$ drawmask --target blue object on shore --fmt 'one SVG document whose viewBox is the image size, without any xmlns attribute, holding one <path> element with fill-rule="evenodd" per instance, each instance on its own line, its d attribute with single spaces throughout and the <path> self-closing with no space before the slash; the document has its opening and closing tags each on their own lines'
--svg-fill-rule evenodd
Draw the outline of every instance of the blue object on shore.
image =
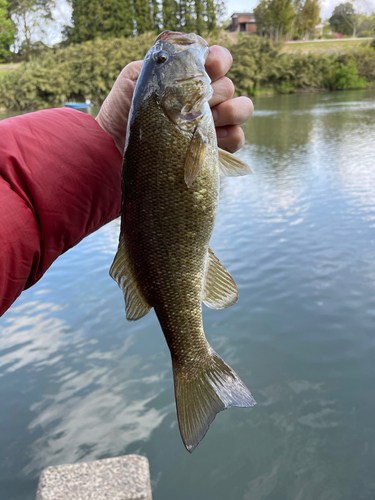
<svg viewBox="0 0 375 500">
<path fill-rule="evenodd" d="M 70 108 L 76 109 L 83 108 L 87 108 L 93 105 L 90 100 L 86 100 L 86 102 L 76 103 L 78 102 L 64 102 L 63 105 Z"/>
</svg>

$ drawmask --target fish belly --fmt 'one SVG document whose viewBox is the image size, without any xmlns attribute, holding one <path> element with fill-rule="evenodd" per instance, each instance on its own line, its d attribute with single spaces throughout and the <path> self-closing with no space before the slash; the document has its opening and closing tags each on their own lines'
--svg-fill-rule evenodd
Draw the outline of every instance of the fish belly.
<svg viewBox="0 0 375 500">
<path fill-rule="evenodd" d="M 139 113 L 133 122 L 124 161 L 123 192 L 123 231 L 125 242 L 133 261 L 135 274 L 149 304 L 154 307 L 173 355 L 183 359 L 190 347 L 205 352 L 207 348 L 202 325 L 202 287 L 208 246 L 217 214 L 219 178 L 215 148 L 215 131 L 213 126 L 209 153 L 192 186 L 188 189 L 184 177 L 184 161 L 193 135 L 183 131 L 166 119 L 161 111 L 150 106 Z"/>
</svg>

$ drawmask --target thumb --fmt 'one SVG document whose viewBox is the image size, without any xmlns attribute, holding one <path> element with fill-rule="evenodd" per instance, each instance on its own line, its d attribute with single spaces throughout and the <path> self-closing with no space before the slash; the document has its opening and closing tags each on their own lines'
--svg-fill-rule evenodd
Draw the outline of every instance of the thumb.
<svg viewBox="0 0 375 500">
<path fill-rule="evenodd" d="M 143 61 L 135 61 L 124 67 L 113 86 L 109 94 L 103 103 L 96 118 L 99 125 L 113 138 L 116 145 L 122 155 L 125 144 L 126 131 L 131 103 L 134 90 L 142 65 Z"/>
</svg>

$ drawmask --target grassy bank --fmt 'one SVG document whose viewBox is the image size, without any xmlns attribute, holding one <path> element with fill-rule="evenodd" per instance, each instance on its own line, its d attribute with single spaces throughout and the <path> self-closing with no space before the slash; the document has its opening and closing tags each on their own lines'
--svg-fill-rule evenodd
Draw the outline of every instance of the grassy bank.
<svg viewBox="0 0 375 500">
<path fill-rule="evenodd" d="M 375 86 L 375 49 L 370 46 L 363 47 L 340 54 L 323 54 L 311 52 L 307 54 L 283 53 L 280 46 L 274 44 L 268 40 L 255 37 L 246 37 L 237 44 L 230 47 L 234 60 L 233 66 L 228 75 L 235 84 L 237 93 L 241 95 L 258 95 L 264 93 L 287 93 L 312 91 L 357 89 Z"/>
<path fill-rule="evenodd" d="M 0 80 L 0 106 L 12 110 L 39 109 L 44 107 L 59 106 L 66 100 L 82 100 L 89 99 L 98 106 L 102 103 L 124 65 L 134 60 L 142 59 L 154 40 L 154 35 L 148 34 L 136 38 L 104 40 L 98 40 L 46 53 L 40 58 L 3 71 Z M 232 53 L 234 60 L 232 68 L 228 75 L 233 80 L 238 95 L 256 95 L 267 93 L 284 93 L 329 90 L 357 89 L 375 86 L 375 48 L 369 45 L 365 46 L 359 45 L 343 53 L 326 54 L 327 48 L 323 46 L 323 52 L 285 52 L 285 47 L 254 36 L 247 36 L 234 45 L 228 38 L 224 42 Z M 333 44 L 344 44 L 345 42 L 327 42 Z M 298 44 L 288 44 L 293 47 Z"/>
<path fill-rule="evenodd" d="M 3 74 L 4 75 L 10 71 L 11 71 L 18 68 L 20 65 L 20 63 L 14 63 L 10 64 L 0 64 L 0 78 Z"/>
<path fill-rule="evenodd" d="M 336 39 L 334 40 L 323 40 L 300 42 L 292 42 L 284 44 L 281 50 L 282 53 L 296 54 L 300 53 L 305 54 L 311 52 L 319 54 L 336 54 L 343 53 L 369 46 L 371 40 L 365 39 Z"/>
</svg>

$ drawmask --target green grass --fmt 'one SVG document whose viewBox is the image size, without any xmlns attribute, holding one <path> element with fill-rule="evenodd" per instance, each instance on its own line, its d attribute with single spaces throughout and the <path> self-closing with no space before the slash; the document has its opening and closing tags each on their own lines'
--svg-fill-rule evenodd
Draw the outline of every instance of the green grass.
<svg viewBox="0 0 375 500">
<path fill-rule="evenodd" d="M 4 74 L 15 69 L 19 67 L 21 63 L 11 63 L 9 64 L 0 64 L 0 75 Z"/>
<path fill-rule="evenodd" d="M 305 53 L 309 52 L 320 53 L 340 53 L 349 51 L 349 50 L 358 48 L 362 45 L 367 46 L 371 40 L 361 40 L 342 39 L 338 40 L 333 40 L 319 41 L 315 42 L 313 41 L 309 41 L 297 43 L 287 43 L 283 45 L 282 52 L 285 53 Z"/>
</svg>

